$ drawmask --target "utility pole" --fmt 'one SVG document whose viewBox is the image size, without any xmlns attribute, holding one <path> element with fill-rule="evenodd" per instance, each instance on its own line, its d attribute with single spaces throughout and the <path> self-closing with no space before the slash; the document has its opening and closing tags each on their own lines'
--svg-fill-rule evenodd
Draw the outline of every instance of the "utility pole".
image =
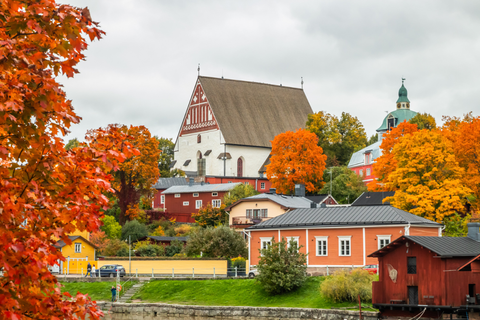
<svg viewBox="0 0 480 320">
<path fill-rule="evenodd" d="M 330 195 L 332 195 L 332 170 L 331 168 L 329 172 L 330 174 Z"/>
<path fill-rule="evenodd" d="M 131 277 L 131 235 L 129 235 L 129 273 Z"/>
</svg>

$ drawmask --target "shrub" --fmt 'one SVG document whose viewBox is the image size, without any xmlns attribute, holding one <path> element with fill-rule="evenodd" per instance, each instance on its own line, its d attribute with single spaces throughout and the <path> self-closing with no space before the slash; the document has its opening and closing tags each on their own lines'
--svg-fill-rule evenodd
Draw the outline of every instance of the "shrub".
<svg viewBox="0 0 480 320">
<path fill-rule="evenodd" d="M 183 242 L 182 242 L 178 240 L 173 240 L 170 245 L 165 247 L 165 254 L 167 257 L 171 257 L 174 256 L 182 251 L 183 247 L 184 247 Z"/>
<path fill-rule="evenodd" d="M 120 239 L 121 235 L 122 228 L 121 226 L 116 220 L 113 216 L 107 216 L 109 215 L 105 216 L 101 219 L 103 226 L 100 227 L 101 230 L 105 232 L 105 233 L 109 239 Z"/>
<path fill-rule="evenodd" d="M 158 226 L 158 228 L 153 231 L 150 235 L 153 236 L 164 236 L 165 234 L 165 232 L 163 228 L 161 227 L 163 226 Z"/>
<path fill-rule="evenodd" d="M 129 250 L 128 246 L 123 246 L 117 251 L 116 256 L 125 257 L 129 256 Z"/>
<path fill-rule="evenodd" d="M 321 293 L 327 298 L 332 300 L 335 302 L 350 301 L 354 302 L 358 300 L 358 296 L 359 294 L 362 301 L 370 301 L 372 298 L 372 283 L 375 279 L 375 275 L 371 275 L 367 270 L 359 269 L 355 269 L 350 272 L 349 270 L 343 270 L 335 272 L 334 275 L 328 277 L 321 283 L 320 288 Z"/>
<path fill-rule="evenodd" d="M 174 228 L 174 230 L 176 234 L 176 236 L 185 236 L 189 234 L 192 230 L 192 226 L 188 224 L 183 224 L 179 226 Z"/>
<path fill-rule="evenodd" d="M 127 254 L 128 257 L 128 246 L 125 242 L 118 239 L 113 239 L 115 240 L 110 240 L 107 245 L 103 251 L 103 254 L 107 256 L 117 256 L 119 251 L 121 250 L 125 250 L 126 248 Z M 123 252 L 125 251 L 120 251 Z"/>
<path fill-rule="evenodd" d="M 142 238 L 148 235 L 148 233 L 147 229 L 145 225 L 136 220 L 131 220 L 133 221 L 129 221 L 123 226 L 122 231 L 122 240 L 128 240 L 130 235 L 131 237 L 131 242 L 134 242 L 141 238 Z"/>
<path fill-rule="evenodd" d="M 241 234 L 236 232 L 227 226 L 220 226 L 218 227 L 197 228 L 190 234 L 185 248 L 185 252 L 189 257 L 194 256 L 198 256 L 202 253 L 203 257 L 227 257 L 225 258 L 243 256 L 248 255 L 246 243 Z"/>
<path fill-rule="evenodd" d="M 231 268 L 233 268 L 237 267 L 237 269 L 245 269 L 246 267 L 246 259 L 242 257 L 238 257 L 231 259 Z"/>
<path fill-rule="evenodd" d="M 163 256 L 165 251 L 164 247 L 161 245 L 152 244 L 148 241 L 138 241 L 135 245 L 135 255 L 137 256 L 146 257 L 150 257 Z"/>
<path fill-rule="evenodd" d="M 297 243 L 292 240 L 288 245 L 286 240 L 283 237 L 281 242 L 275 242 L 272 238 L 272 243 L 268 248 L 259 250 L 261 255 L 260 260 L 257 266 L 259 273 L 256 279 L 262 286 L 267 293 L 276 294 L 292 291 L 300 287 L 306 279 L 306 255 L 298 251 L 302 247 L 297 247 Z"/>
</svg>

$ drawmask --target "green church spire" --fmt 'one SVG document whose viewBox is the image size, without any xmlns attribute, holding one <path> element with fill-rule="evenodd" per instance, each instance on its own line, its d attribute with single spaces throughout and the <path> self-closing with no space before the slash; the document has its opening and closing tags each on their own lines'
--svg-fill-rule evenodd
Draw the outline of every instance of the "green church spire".
<svg viewBox="0 0 480 320">
<path fill-rule="evenodd" d="M 410 103 L 410 102 L 407 96 L 407 90 L 404 86 L 404 84 L 405 78 L 402 78 L 402 85 L 400 89 L 399 90 L 399 94 L 398 92 L 399 97 L 398 98 L 397 103 L 406 102 L 406 103 Z"/>
</svg>

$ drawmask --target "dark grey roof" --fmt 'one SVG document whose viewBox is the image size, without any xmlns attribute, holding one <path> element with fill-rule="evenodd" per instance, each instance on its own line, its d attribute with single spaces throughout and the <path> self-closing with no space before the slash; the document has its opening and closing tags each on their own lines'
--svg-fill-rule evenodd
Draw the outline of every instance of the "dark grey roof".
<svg viewBox="0 0 480 320">
<path fill-rule="evenodd" d="M 384 203 L 382 202 L 384 198 L 394 196 L 395 192 L 393 191 L 391 192 L 365 192 L 360 195 L 351 205 L 352 206 L 366 206 L 383 205 L 387 205 L 391 204 L 388 201 Z"/>
<path fill-rule="evenodd" d="M 188 240 L 188 237 L 176 237 L 158 236 L 147 236 L 138 240 L 142 240 L 146 238 L 149 238 L 156 241 L 172 241 L 177 240 L 185 242 Z"/>
<path fill-rule="evenodd" d="M 163 194 L 185 193 L 189 193 L 212 192 L 218 192 L 229 191 L 241 183 L 239 182 L 237 183 L 212 184 L 205 184 L 201 185 L 197 184 L 190 186 L 191 185 L 179 186 L 173 186 L 165 190 Z"/>
<path fill-rule="evenodd" d="M 188 185 L 188 183 L 185 177 L 173 177 L 171 178 L 159 178 L 157 182 L 153 187 L 154 188 L 158 190 L 159 189 L 166 189 L 172 186 L 181 185 Z"/>
<path fill-rule="evenodd" d="M 304 128 L 309 114 L 314 113 L 307 99 L 303 89 L 260 83 L 199 76 L 199 79 L 226 143 L 229 144 L 255 146 L 271 148 L 271 141 L 275 136 L 288 130 L 294 131 L 300 128 Z"/>
<path fill-rule="evenodd" d="M 391 243 L 387 246 L 373 253 L 368 256 L 375 257 L 383 256 L 398 247 L 398 243 L 404 243 L 408 241 L 411 241 L 443 257 L 474 257 L 480 254 L 480 243 L 468 237 L 446 237 L 424 236 L 402 236 Z"/>
<path fill-rule="evenodd" d="M 438 226 L 442 225 L 430 220 L 420 217 L 390 206 L 377 206 L 333 207 L 310 209 L 296 209 L 248 228 L 249 229 L 285 228 L 303 226 L 338 226 L 361 225 L 371 225 L 404 224 Z"/>
</svg>

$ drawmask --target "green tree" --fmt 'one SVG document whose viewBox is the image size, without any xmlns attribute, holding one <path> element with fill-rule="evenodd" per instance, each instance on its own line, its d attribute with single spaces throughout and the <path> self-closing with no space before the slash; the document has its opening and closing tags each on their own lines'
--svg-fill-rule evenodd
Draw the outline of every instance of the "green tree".
<svg viewBox="0 0 480 320">
<path fill-rule="evenodd" d="M 378 134 L 376 134 L 378 133 L 374 134 L 368 139 L 367 146 L 374 144 L 374 143 L 378 142 Z"/>
<path fill-rule="evenodd" d="M 351 203 L 361 195 L 362 193 L 367 191 L 367 188 L 363 182 L 361 177 L 357 175 L 351 170 L 345 166 L 343 167 L 333 167 L 328 169 L 324 171 L 324 181 L 326 181 L 325 185 L 320 192 L 320 194 L 330 194 L 330 170 L 332 171 L 332 175 L 331 193 L 337 202 L 341 204 L 346 204 Z"/>
<path fill-rule="evenodd" d="M 419 113 L 408 121 L 410 122 L 408 123 L 415 124 L 416 124 L 419 130 L 427 129 L 428 130 L 436 129 L 436 123 L 435 118 L 431 115 L 427 113 Z"/>
<path fill-rule="evenodd" d="M 65 149 L 68 150 L 72 150 L 70 149 L 78 147 L 80 143 L 77 138 L 73 138 L 75 139 L 70 139 L 66 145 L 65 144 Z"/>
<path fill-rule="evenodd" d="M 170 170 L 170 166 L 173 160 L 174 156 L 174 148 L 175 144 L 173 143 L 171 137 L 170 139 L 166 138 L 158 138 L 156 135 L 155 137 L 158 141 L 158 147 L 161 151 L 159 158 L 158 164 L 158 168 L 160 172 L 160 177 L 166 177 L 183 176 L 185 175 L 183 171 L 176 169 L 172 171 Z"/>
<path fill-rule="evenodd" d="M 450 237 L 463 237 L 467 235 L 468 231 L 467 225 L 470 221 L 471 217 L 472 216 L 467 214 L 466 216 L 462 217 L 457 213 L 452 215 L 444 218 L 443 222 L 445 226 L 444 235 Z"/>
<path fill-rule="evenodd" d="M 246 242 L 240 233 L 236 232 L 227 226 L 218 226 L 219 227 L 196 228 L 189 236 L 185 250 L 186 256 L 198 256 L 201 254 L 205 257 L 218 257 L 229 258 L 241 256 L 245 257 L 248 255 Z"/>
<path fill-rule="evenodd" d="M 225 195 L 223 199 L 223 203 L 225 204 L 225 208 L 232 204 L 241 199 L 256 195 L 260 193 L 261 192 L 256 191 L 251 185 L 239 184 L 231 190 L 226 194 Z"/>
<path fill-rule="evenodd" d="M 105 216 L 100 220 L 103 222 L 103 226 L 100 229 L 107 235 L 108 239 L 119 239 L 121 238 L 122 228 L 121 226 L 116 220 L 113 216 Z"/>
<path fill-rule="evenodd" d="M 127 222 L 126 222 L 124 226 L 122 228 L 122 232 L 121 239 L 124 240 L 128 240 L 130 235 L 131 237 L 131 242 L 134 242 L 141 238 L 142 238 L 148 235 L 148 231 L 146 226 L 138 221 L 136 220 L 132 220 Z"/>
<path fill-rule="evenodd" d="M 259 273 L 256 279 L 262 286 L 267 293 L 274 294 L 279 294 L 285 292 L 289 292 L 301 287 L 306 279 L 306 255 L 299 250 L 302 246 L 298 247 L 296 242 L 292 239 L 287 246 L 287 242 L 283 237 L 281 242 L 275 242 L 272 237 L 272 244 L 265 249 L 259 249 L 261 255 L 260 260 L 257 266 Z"/>
</svg>

